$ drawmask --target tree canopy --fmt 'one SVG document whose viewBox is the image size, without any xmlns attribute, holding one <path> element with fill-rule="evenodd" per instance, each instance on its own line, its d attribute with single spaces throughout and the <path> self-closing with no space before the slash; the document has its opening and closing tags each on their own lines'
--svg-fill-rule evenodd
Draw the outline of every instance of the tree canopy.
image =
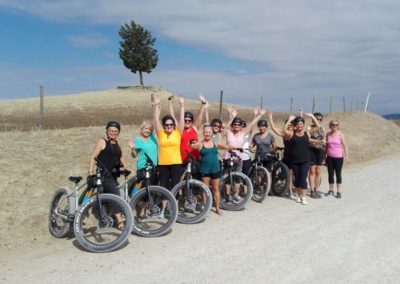
<svg viewBox="0 0 400 284">
<path fill-rule="evenodd" d="M 157 39 L 152 37 L 151 33 L 138 24 L 133 21 L 129 22 L 120 27 L 119 34 L 122 40 L 120 42 L 119 56 L 123 62 L 124 66 L 134 73 L 139 72 L 140 84 L 143 87 L 143 72 L 149 73 L 157 66 L 158 58 L 157 50 L 153 47 L 156 40 Z"/>
</svg>

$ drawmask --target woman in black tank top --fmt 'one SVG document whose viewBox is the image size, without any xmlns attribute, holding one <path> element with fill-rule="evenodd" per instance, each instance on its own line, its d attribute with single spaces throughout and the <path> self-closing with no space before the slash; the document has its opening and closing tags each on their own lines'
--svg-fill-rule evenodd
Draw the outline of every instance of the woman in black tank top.
<svg viewBox="0 0 400 284">
<path fill-rule="evenodd" d="M 285 125 L 285 134 L 290 140 L 290 150 L 291 168 L 293 172 L 297 194 L 296 202 L 301 203 L 306 206 L 307 203 L 306 196 L 307 182 L 307 178 L 310 165 L 310 158 L 309 145 L 310 139 L 309 133 L 305 129 L 304 122 L 304 118 L 291 115 L 289 119 Z M 311 113 L 306 115 L 310 117 L 319 128 L 319 123 Z M 287 130 L 290 123 L 293 125 L 293 130 Z"/>
<path fill-rule="evenodd" d="M 119 170 L 121 163 L 124 169 L 128 170 L 128 166 L 126 162 L 122 152 L 118 144 L 117 138 L 120 132 L 120 124 L 114 121 L 110 121 L 106 127 L 106 131 L 107 137 L 99 139 L 94 147 L 94 148 L 90 162 L 88 175 L 93 175 L 93 169 L 95 162 L 95 158 L 98 158 L 109 172 L 109 174 L 104 177 L 103 183 L 104 193 L 109 193 L 117 195 L 120 195 L 117 185 L 117 180 L 118 174 L 117 170 Z M 118 229 L 122 229 L 124 224 L 120 213 L 115 215 L 118 225 Z"/>
</svg>

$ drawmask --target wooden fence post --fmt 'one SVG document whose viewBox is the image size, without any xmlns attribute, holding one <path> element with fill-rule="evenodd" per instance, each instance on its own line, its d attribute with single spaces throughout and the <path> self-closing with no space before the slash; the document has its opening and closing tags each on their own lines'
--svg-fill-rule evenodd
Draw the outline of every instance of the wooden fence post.
<svg viewBox="0 0 400 284">
<path fill-rule="evenodd" d="M 219 114 L 219 119 L 222 119 L 222 113 L 223 97 L 223 90 L 221 90 L 220 93 L 220 99 Z"/>
<path fill-rule="evenodd" d="M 40 107 L 38 128 L 41 129 L 42 129 L 43 124 L 44 108 L 44 86 L 42 85 L 40 85 Z"/>
<path fill-rule="evenodd" d="M 312 113 L 315 113 L 315 96 L 313 96 L 312 109 Z"/>
<path fill-rule="evenodd" d="M 261 96 L 260 103 L 260 109 L 264 108 L 263 107 L 263 96 Z"/>
<path fill-rule="evenodd" d="M 346 108 L 345 97 L 343 97 L 343 112 L 346 112 Z"/>
<path fill-rule="evenodd" d="M 290 114 L 292 114 L 293 104 L 293 97 L 291 97 L 290 106 Z"/>
</svg>

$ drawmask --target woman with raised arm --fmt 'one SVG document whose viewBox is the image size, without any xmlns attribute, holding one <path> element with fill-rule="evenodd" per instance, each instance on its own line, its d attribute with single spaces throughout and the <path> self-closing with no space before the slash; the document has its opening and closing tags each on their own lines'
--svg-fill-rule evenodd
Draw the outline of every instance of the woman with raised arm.
<svg viewBox="0 0 400 284">
<path fill-rule="evenodd" d="M 284 132 L 287 137 L 290 137 L 291 147 L 290 155 L 291 161 L 291 166 L 295 182 L 296 191 L 298 196 L 296 200 L 298 203 L 302 203 L 303 205 L 307 205 L 306 195 L 307 183 L 307 178 L 309 170 L 310 164 L 310 150 L 309 152 L 310 134 L 306 130 L 305 125 L 305 121 L 303 117 L 291 115 L 286 123 Z M 304 114 L 310 117 L 317 126 L 317 127 L 321 127 L 315 117 L 310 113 Z M 293 130 L 288 130 L 288 127 L 291 122 L 293 125 Z"/>
<path fill-rule="evenodd" d="M 116 121 L 109 121 L 106 126 L 106 137 L 98 140 L 94 147 L 90 161 L 88 174 L 93 176 L 93 169 L 95 162 L 95 157 L 103 164 L 107 171 L 102 182 L 104 190 L 104 193 L 114 194 L 119 196 L 120 194 L 117 184 L 117 179 L 119 174 L 119 170 L 121 165 L 127 170 L 129 170 L 128 165 L 120 148 L 118 142 L 118 138 L 121 128 L 120 123 Z M 121 213 L 117 213 L 115 216 L 117 220 L 117 228 L 122 231 L 125 227 L 124 222 L 122 218 Z"/>
<path fill-rule="evenodd" d="M 318 127 L 313 123 L 307 128 L 310 134 L 310 138 L 321 141 L 320 143 L 310 143 L 310 162 L 309 183 L 311 190 L 310 197 L 318 199 L 322 198 L 322 197 L 319 191 L 319 187 L 321 182 L 321 168 L 325 159 L 325 147 L 323 143 L 322 143 L 325 137 L 325 131 L 322 127 Z M 323 116 L 320 112 L 315 112 L 314 115 L 317 120 L 321 124 L 323 120 Z"/>
<path fill-rule="evenodd" d="M 342 198 L 341 191 L 342 178 L 341 174 L 344 158 L 349 162 L 348 149 L 346 141 L 344 135 L 340 132 L 339 128 L 339 124 L 338 120 L 333 120 L 329 122 L 330 131 L 326 135 L 326 155 L 327 153 L 326 161 L 328 169 L 329 190 L 326 195 L 334 195 L 334 174 L 336 174 L 336 187 L 337 191 L 336 198 Z"/>
<path fill-rule="evenodd" d="M 182 172 L 182 159 L 180 153 L 180 145 L 184 122 L 184 97 L 179 97 L 180 107 L 180 117 L 178 122 L 170 115 L 165 115 L 160 121 L 161 102 L 160 97 L 155 97 L 153 103 L 153 113 L 158 142 L 158 159 L 159 177 L 160 185 L 170 190 L 179 182 Z M 164 213 L 164 209 L 159 216 L 162 218 Z"/>
<path fill-rule="evenodd" d="M 188 162 L 189 156 L 188 152 L 193 156 L 195 160 L 199 160 L 200 157 L 198 151 L 190 147 L 190 141 L 195 140 L 197 143 L 198 139 L 198 131 L 199 127 L 201 127 L 205 109 L 205 106 L 207 102 L 203 95 L 199 94 L 199 99 L 201 103 L 199 110 L 195 119 L 192 112 L 186 111 L 184 113 L 184 125 L 183 132 L 181 138 L 180 150 L 182 161 L 185 168 L 185 164 Z M 169 99 L 169 108 L 171 116 L 175 117 L 174 113 L 173 104 L 173 99 Z"/>
<path fill-rule="evenodd" d="M 217 214 L 221 215 L 220 206 L 220 196 L 219 187 L 221 172 L 218 155 L 218 149 L 229 150 L 237 150 L 242 149 L 232 146 L 230 146 L 218 143 L 214 143 L 212 136 L 213 132 L 212 130 L 212 126 L 208 125 L 203 125 L 203 141 L 199 142 L 192 141 L 191 147 L 199 151 L 201 157 L 200 160 L 200 166 L 199 170 L 201 177 L 202 182 L 206 184 L 212 188 L 213 199 L 216 209 Z"/>
<path fill-rule="evenodd" d="M 269 115 L 269 119 L 271 127 L 271 128 L 275 134 L 281 137 L 282 137 L 283 141 L 284 149 L 283 153 L 282 162 L 288 167 L 289 171 L 289 175 L 290 179 L 289 184 L 289 198 L 293 199 L 297 198 L 296 197 L 293 192 L 293 173 L 291 169 L 290 148 L 291 144 L 290 141 L 290 137 L 286 135 L 284 126 L 283 128 L 277 128 L 274 123 L 273 119 L 273 115 L 271 112 Z M 292 123 L 288 123 L 287 130 L 292 131 L 293 127 Z M 285 120 L 285 125 L 288 120 L 289 119 Z"/>
</svg>

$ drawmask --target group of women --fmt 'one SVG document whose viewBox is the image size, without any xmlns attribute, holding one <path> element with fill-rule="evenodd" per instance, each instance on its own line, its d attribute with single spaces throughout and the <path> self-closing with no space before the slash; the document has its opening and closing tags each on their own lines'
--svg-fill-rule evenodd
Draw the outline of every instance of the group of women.
<svg viewBox="0 0 400 284">
<path fill-rule="evenodd" d="M 213 119 L 209 125 L 208 109 L 209 105 L 204 96 L 199 96 L 200 108 L 195 117 L 191 112 L 185 111 L 185 101 L 182 96 L 176 100 L 172 95 L 168 100 L 169 114 L 161 117 L 161 98 L 156 96 L 152 98 L 153 121 L 144 121 L 140 127 L 140 133 L 128 144 L 132 152 L 132 156 L 137 159 L 137 177 L 143 176 L 146 160 L 145 153 L 149 156 L 154 164 L 158 166 L 158 184 L 170 190 L 178 183 L 189 159 L 192 158 L 199 161 L 199 178 L 212 189 L 215 212 L 221 215 L 219 185 L 221 174 L 221 163 L 226 162 L 230 157 L 230 151 L 235 151 L 240 160 L 239 167 L 235 169 L 248 175 L 251 165 L 251 159 L 249 149 L 254 149 L 266 168 L 270 169 L 268 154 L 275 150 L 277 146 L 274 136 L 268 131 L 269 123 L 274 133 L 282 138 L 285 149 L 283 160 L 291 171 L 290 196 L 300 203 L 307 204 L 306 193 L 308 179 L 311 189 L 311 197 L 320 198 L 319 187 L 321 180 L 321 168 L 326 157 L 329 179 L 329 190 L 326 195 L 334 195 L 334 178 L 336 174 L 336 197 L 341 198 L 340 186 L 342 182 L 341 171 L 344 159 L 348 157 L 348 149 L 344 135 L 339 130 L 339 122 L 335 119 L 329 123 L 330 130 L 326 135 L 321 125 L 323 117 L 320 113 L 313 114 L 309 113 L 303 114 L 313 120 L 310 127 L 305 127 L 305 120 L 302 113 L 298 116 L 291 115 L 282 128 L 275 127 L 272 114 L 269 114 L 269 122 L 261 118 L 267 111 L 260 109 L 254 109 L 252 121 L 247 125 L 245 121 L 239 117 L 237 111 L 232 108 L 228 108 L 229 120 L 224 126 L 220 119 Z M 127 170 L 129 167 L 117 141 L 121 127 L 118 122 L 112 121 L 107 124 L 105 138 L 99 139 L 94 148 L 89 168 L 89 174 L 93 173 L 94 159 L 98 158 L 107 168 L 111 174 L 107 177 L 104 183 L 104 191 L 109 193 L 118 194 L 116 176 L 112 172 L 121 165 Z M 177 100 L 179 104 L 179 118 L 175 117 L 174 104 Z M 252 136 L 252 129 L 257 124 L 258 132 Z M 226 150 L 221 161 L 219 151 Z M 292 189 L 292 182 L 296 189 L 296 196 Z M 199 139 L 199 132 L 202 128 L 202 139 Z"/>
</svg>

